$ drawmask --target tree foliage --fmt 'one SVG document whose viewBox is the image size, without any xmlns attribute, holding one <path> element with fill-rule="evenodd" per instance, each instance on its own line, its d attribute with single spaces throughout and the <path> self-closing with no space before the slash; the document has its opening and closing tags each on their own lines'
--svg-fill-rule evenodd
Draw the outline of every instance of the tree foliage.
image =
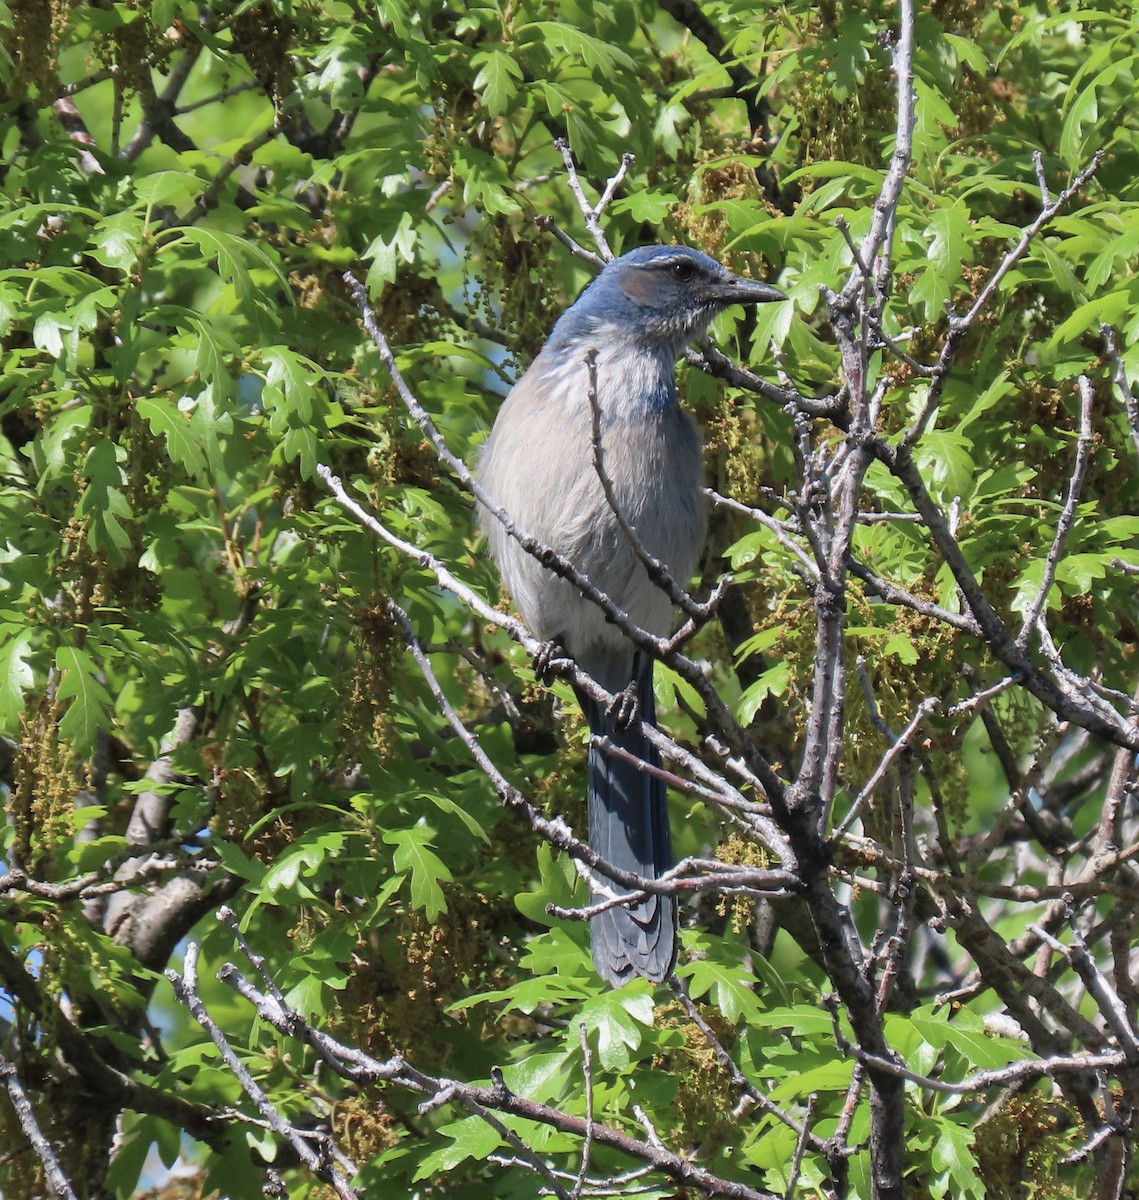
<svg viewBox="0 0 1139 1200">
<path fill-rule="evenodd" d="M 185 1194 L 575 1196 L 636 1189 L 649 1196 L 1128 1196 L 1139 1107 L 1135 912 L 1139 482 L 1137 17 L 1131 4 L 909 3 L 417 3 L 57 4 L 0 1 L 0 532 L 0 1022 L 0 1188 L 5 1196 L 130 1196 L 181 1159 Z M 657 646 L 670 770 L 684 948 L 671 985 L 606 990 L 590 969 L 587 926 L 567 911 L 589 903 L 582 797 L 586 736 L 567 683 L 536 680 L 532 639 L 505 615 L 463 481 L 501 397 L 606 253 L 676 239 L 780 285 L 790 300 L 720 320 L 679 381 L 707 441 L 710 543 L 696 597 L 728 579 L 682 643 Z M 364 281 L 367 328 L 345 271 Z"/>
</svg>

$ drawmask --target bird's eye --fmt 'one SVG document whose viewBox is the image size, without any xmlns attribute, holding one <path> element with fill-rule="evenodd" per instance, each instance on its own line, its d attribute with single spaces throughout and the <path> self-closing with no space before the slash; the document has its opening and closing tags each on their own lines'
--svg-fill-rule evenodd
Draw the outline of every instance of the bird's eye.
<svg viewBox="0 0 1139 1200">
<path fill-rule="evenodd" d="M 686 282 L 692 279 L 695 273 L 695 267 L 690 263 L 682 261 L 678 261 L 671 264 L 670 268 L 673 279 L 679 282 Z"/>
</svg>

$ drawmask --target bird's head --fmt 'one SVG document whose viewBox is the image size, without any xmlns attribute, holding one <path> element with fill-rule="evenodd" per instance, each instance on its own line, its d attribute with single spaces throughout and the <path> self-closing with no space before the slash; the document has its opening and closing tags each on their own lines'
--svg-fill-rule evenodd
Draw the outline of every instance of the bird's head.
<svg viewBox="0 0 1139 1200">
<path fill-rule="evenodd" d="M 682 246 L 649 246 L 636 248 L 609 262 L 558 323 L 553 336 L 560 341 L 589 337 L 593 332 L 617 333 L 675 361 L 686 345 L 701 334 L 716 315 L 733 304 L 750 304 L 787 299 L 783 293 L 770 285 L 736 276 L 704 253 Z"/>
</svg>

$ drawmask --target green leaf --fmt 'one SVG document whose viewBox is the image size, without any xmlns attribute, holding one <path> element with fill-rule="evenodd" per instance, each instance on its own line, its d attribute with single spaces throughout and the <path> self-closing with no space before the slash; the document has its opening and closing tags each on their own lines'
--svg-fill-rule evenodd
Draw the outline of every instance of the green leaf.
<svg viewBox="0 0 1139 1200">
<path fill-rule="evenodd" d="M 264 865 L 251 857 L 232 842 L 220 837 L 214 844 L 224 869 L 231 874 L 259 886 L 266 872 Z"/>
<path fill-rule="evenodd" d="M 290 1008 L 305 1019 L 315 1019 L 327 1009 L 327 990 L 323 981 L 315 975 L 310 974 L 304 977 L 285 994 L 285 998 Z"/>
<path fill-rule="evenodd" d="M 1083 133 L 1084 127 L 1094 122 L 1098 116 L 1098 102 L 1096 86 L 1094 82 L 1078 94 L 1074 102 L 1069 107 L 1064 119 L 1060 137 L 1060 153 L 1069 165 L 1076 166 L 1085 157 Z"/>
<path fill-rule="evenodd" d="M 130 271 L 137 261 L 142 246 L 143 224 L 141 217 L 135 212 L 129 211 L 115 213 L 101 220 L 91 233 L 89 253 L 95 260 L 105 266 L 123 271 Z"/>
<path fill-rule="evenodd" d="M 313 894 L 301 881 L 302 876 L 314 878 L 342 852 L 347 834 L 339 829 L 309 832 L 304 840 L 288 848 L 265 874 L 262 885 L 262 893 L 268 897 L 278 892 L 297 891 L 306 896 Z"/>
<path fill-rule="evenodd" d="M 202 449 L 193 436 L 191 419 L 178 410 L 171 402 L 162 398 L 142 398 L 136 404 L 137 410 L 150 426 L 153 432 L 164 439 L 171 461 L 182 467 L 193 477 L 205 472 L 206 459 Z"/>
<path fill-rule="evenodd" d="M 182 0 L 152 0 L 149 6 L 149 16 L 156 29 L 165 32 L 172 23 L 176 14 L 181 10 Z"/>
<path fill-rule="evenodd" d="M 470 811 L 468 806 L 459 803 L 447 796 L 432 792 L 424 793 L 422 798 L 428 801 L 442 812 L 459 820 L 473 836 L 486 844 L 491 844 L 491 840 L 482 824 L 477 821 Z"/>
<path fill-rule="evenodd" d="M 59 360 L 68 369 L 73 369 L 78 353 L 78 330 L 66 314 L 54 310 L 41 313 L 35 320 L 32 331 L 33 343 L 53 358 Z"/>
<path fill-rule="evenodd" d="M 977 392 L 971 405 L 959 422 L 959 431 L 963 432 L 970 424 L 999 403 L 1003 399 L 1014 391 L 1014 386 L 1010 381 L 1008 371 L 1002 371 L 988 386 Z"/>
<path fill-rule="evenodd" d="M 89 450 L 83 465 L 83 472 L 88 481 L 78 505 L 78 512 L 90 521 L 88 536 L 93 547 L 107 554 L 111 562 L 122 563 L 131 544 L 131 537 L 121 522 L 133 519 L 132 514 L 122 488 L 125 481 L 119 458 L 125 458 L 125 451 L 108 437 L 99 437 Z"/>
<path fill-rule="evenodd" d="M 484 209 L 488 214 L 506 214 L 518 211 L 520 206 L 513 193 L 513 183 L 501 159 L 474 146 L 455 147 L 455 160 L 456 175 L 462 184 L 462 197 L 464 204 Z"/>
<path fill-rule="evenodd" d="M 864 68 L 870 59 L 869 48 L 873 43 L 873 22 L 868 13 L 857 11 L 840 22 L 838 39 L 833 44 L 833 55 L 829 75 L 833 82 L 833 91 L 836 99 L 843 100 L 864 80 Z"/>
<path fill-rule="evenodd" d="M 181 242 L 191 242 L 208 258 L 216 259 L 218 274 L 233 285 L 239 299 L 250 300 L 254 298 L 255 288 L 250 272 L 250 268 L 262 268 L 271 272 L 283 295 L 290 296 L 293 292 L 280 269 L 267 252 L 257 243 L 217 228 L 202 226 L 185 226 L 180 228 L 178 236 L 164 243 L 162 254 L 166 253 Z"/>
<path fill-rule="evenodd" d="M 127 1112 L 124 1116 L 121 1133 L 116 1140 L 116 1151 L 112 1157 L 106 1178 L 106 1185 L 112 1195 L 124 1196 L 136 1194 L 136 1188 L 151 1149 L 157 1139 L 159 1126 L 165 1123 L 154 1117 Z"/>
<path fill-rule="evenodd" d="M 946 31 L 942 34 L 947 45 L 951 47 L 958 62 L 965 64 L 980 78 L 988 78 L 991 69 L 989 61 L 982 49 L 975 42 L 951 32 Z"/>
<path fill-rule="evenodd" d="M 410 212 L 404 211 L 393 234 L 376 238 L 363 253 L 362 258 L 372 263 L 365 278 L 366 287 L 372 292 L 379 292 L 385 284 L 395 280 L 400 260 L 410 264 L 414 262 L 415 252 L 418 236 Z"/>
<path fill-rule="evenodd" d="M 1104 325 L 1116 325 L 1131 314 L 1134 303 L 1130 290 L 1116 290 L 1088 301 L 1078 306 L 1069 318 L 1057 327 L 1049 343 L 1050 349 L 1056 349 L 1068 341 L 1077 339 L 1089 333 L 1096 333 Z"/>
<path fill-rule="evenodd" d="M 500 1135 L 490 1124 L 478 1117 L 470 1116 L 441 1127 L 439 1133 L 450 1140 L 448 1145 L 427 1155 L 420 1163 L 413 1177 L 413 1183 L 443 1172 L 449 1172 L 468 1159 L 481 1163 L 501 1145 Z"/>
<path fill-rule="evenodd" d="M 664 192 L 648 189 L 640 190 L 619 199 L 613 203 L 611 210 L 615 215 L 627 213 L 638 223 L 649 223 L 655 225 L 663 225 L 680 199 L 671 192 Z"/>
<path fill-rule="evenodd" d="M 323 376 L 323 371 L 312 361 L 285 347 L 276 346 L 263 349 L 262 356 L 268 365 L 264 388 L 261 394 L 262 401 L 271 412 L 271 431 L 281 435 L 288 425 L 294 423 L 306 424 L 312 422 L 314 414 L 315 381 Z"/>
<path fill-rule="evenodd" d="M 356 36 L 352 25 L 337 29 L 333 27 L 332 39 L 314 56 L 314 62 L 322 67 L 317 87 L 327 95 L 331 107 L 338 112 L 347 112 L 358 108 L 364 93 L 363 77 L 368 70 L 367 51 Z"/>
<path fill-rule="evenodd" d="M 67 705 L 59 724 L 60 736 L 74 743 L 79 754 L 88 753 L 93 748 L 98 732 L 110 728 L 111 698 L 99 677 L 100 671 L 94 659 L 86 650 L 65 645 L 58 648 L 55 657 L 55 663 L 60 675 L 56 697 Z"/>
<path fill-rule="evenodd" d="M 1057 565 L 1055 577 L 1057 582 L 1065 586 L 1071 594 L 1084 595 L 1090 592 L 1097 583 L 1107 577 L 1111 569 L 1111 564 L 1116 556 L 1114 550 L 1098 553 L 1078 553 L 1065 556 Z"/>
<path fill-rule="evenodd" d="M 402 42 L 410 40 L 412 36 L 412 6 L 405 0 L 377 0 L 376 11 L 381 23 L 384 27 L 392 29 L 398 39 Z"/>
<path fill-rule="evenodd" d="M 1113 545 L 1128 542 L 1139 537 L 1139 516 L 1129 515 L 1123 515 L 1104 519 L 1096 521 L 1095 531 L 1098 536 Z"/>
<path fill-rule="evenodd" d="M 151 207 L 173 207 L 181 211 L 189 207 L 208 186 L 207 181 L 192 173 L 172 170 L 163 170 L 134 177 L 133 186 L 135 195 Z"/>
<path fill-rule="evenodd" d="M 233 432 L 234 424 L 232 415 L 222 405 L 224 390 L 215 382 L 206 387 L 191 401 L 181 400 L 178 407 L 190 411 L 190 421 L 193 439 L 202 450 L 210 468 L 215 474 L 220 471 L 222 463 L 222 447 L 220 436 Z"/>
<path fill-rule="evenodd" d="M 392 860 L 396 870 L 410 874 L 412 904 L 423 910 L 428 920 L 433 921 L 447 908 L 446 899 L 439 882 L 453 882 L 452 872 L 428 845 L 434 838 L 434 831 L 425 825 L 421 824 L 409 829 L 393 830 L 383 834 L 383 842 L 396 847 Z"/>
<path fill-rule="evenodd" d="M 605 1070 L 624 1070 L 631 1062 L 631 1052 L 641 1046 L 645 1029 L 651 1027 L 653 1016 L 653 1003 L 645 982 L 639 979 L 617 990 L 609 989 L 585 1003 L 578 1014 L 578 1019 L 589 1033 L 596 1033 L 599 1059 Z"/>
<path fill-rule="evenodd" d="M 535 1101 L 542 1102 L 557 1099 L 569 1074 L 572 1058 L 567 1050 L 552 1053 L 530 1052 L 523 1061 L 503 1069 L 503 1077 L 510 1091 Z"/>
<path fill-rule="evenodd" d="M 219 402 L 230 401 L 234 398 L 235 386 L 230 364 L 240 353 L 239 347 L 226 333 L 214 324 L 194 317 L 191 321 L 198 335 L 194 357 L 194 368 Z M 227 413 L 225 419 L 232 428 L 231 419 Z M 200 394 L 197 398 L 199 405 L 202 401 Z"/>
<path fill-rule="evenodd" d="M 939 1189 L 932 1192 L 936 1196 L 946 1196 L 956 1200 L 985 1200 L 989 1193 L 979 1174 L 977 1160 L 973 1150 L 975 1131 L 964 1127 L 950 1116 L 946 1117 L 934 1115 L 933 1119 L 938 1132 L 932 1148 L 932 1164 L 943 1176 Z"/>
<path fill-rule="evenodd" d="M 905 1017 L 894 1015 L 887 1018 L 887 1035 L 891 1041 L 900 1040 L 899 1027 L 905 1025 L 911 1026 L 932 1046 L 940 1050 L 950 1049 L 960 1054 L 968 1065 L 968 1070 L 978 1070 L 1003 1068 L 1012 1062 L 1033 1056 L 1029 1044 L 1010 1038 L 992 1035 L 987 1032 L 982 1018 L 966 1009 L 957 1010 L 951 1017 L 945 1008 L 938 1010 L 927 1004 Z"/>
<path fill-rule="evenodd" d="M 765 671 L 744 691 L 736 705 L 737 719 L 744 728 L 751 723 L 768 696 L 782 696 L 786 691 L 791 679 L 791 666 L 786 660 L 780 660 Z"/>
<path fill-rule="evenodd" d="M 536 854 L 539 879 L 533 890 L 520 890 L 515 897 L 515 903 L 520 913 L 535 923 L 545 926 L 555 924 L 556 920 L 547 911 L 547 905 L 573 906 L 576 875 L 568 858 L 563 857 L 556 860 L 552 849 L 547 842 L 540 842 Z"/>
<path fill-rule="evenodd" d="M 492 116 L 501 116 L 506 112 L 511 101 L 517 93 L 517 85 L 524 77 L 521 68 L 511 53 L 496 47 L 490 50 L 477 53 L 472 57 L 472 65 L 480 67 L 472 85 L 482 96 L 484 102 Z"/>
<path fill-rule="evenodd" d="M 950 204 L 944 204 L 935 210 L 930 219 L 926 231 L 929 265 L 920 282 L 929 282 L 924 278 L 932 273 L 936 278 L 937 290 L 929 295 L 930 302 L 936 299 L 936 306 L 931 308 L 929 301 L 926 305 L 927 319 L 939 315 L 937 310 L 950 298 L 954 286 L 962 279 L 962 265 L 972 261 L 972 249 L 968 233 L 970 220 L 969 211 L 963 202 L 957 201 Z"/>
<path fill-rule="evenodd" d="M 589 979 L 591 987 L 597 985 L 584 937 L 580 942 L 562 927 L 554 927 L 526 941 L 521 965 L 527 970 L 539 976 L 557 975 L 563 977 L 558 986 L 563 993 L 570 989 L 576 994 L 580 993 L 580 983 Z"/>
<path fill-rule="evenodd" d="M 725 961 L 723 954 L 695 959 L 678 968 L 678 974 L 689 980 L 690 993 L 695 998 L 708 995 L 728 1021 L 753 1023 L 760 1015 L 761 1007 L 755 993 L 755 977 L 738 962 Z"/>
<path fill-rule="evenodd" d="M 13 323 L 24 315 L 25 305 L 23 291 L 7 283 L 0 283 L 0 336 L 6 336 L 12 327 Z"/>
<path fill-rule="evenodd" d="M 535 21 L 517 27 L 520 40 L 524 34 L 530 42 L 556 48 L 590 68 L 611 72 L 618 70 L 636 71 L 636 65 L 628 53 L 614 45 L 609 44 L 577 27 L 560 21 Z"/>
<path fill-rule="evenodd" d="M 287 430 L 280 444 L 280 451 L 285 460 L 298 460 L 301 477 L 310 480 L 315 478 L 320 446 L 316 433 L 310 428 L 293 426 Z"/>
<path fill-rule="evenodd" d="M 34 682 L 34 675 L 29 660 L 32 642 L 32 630 L 8 624 L 0 624 L 0 728 L 11 728 L 13 721 L 23 709 L 24 693 L 31 688 Z"/>
<path fill-rule="evenodd" d="M 933 481 L 939 494 L 947 500 L 968 498 L 972 494 L 975 478 L 975 466 L 972 443 L 957 431 L 936 429 L 924 434 L 915 457 L 924 471 L 931 471 Z"/>
<path fill-rule="evenodd" d="M 795 1073 L 792 1077 L 771 1090 L 769 1095 L 772 1100 L 782 1103 L 798 1100 L 812 1092 L 829 1093 L 843 1093 L 849 1088 L 854 1066 L 852 1059 L 836 1059 Z"/>
<path fill-rule="evenodd" d="M 578 1002 L 596 988 L 596 978 L 587 981 L 592 972 L 587 969 L 588 957 L 584 949 L 564 939 L 553 938 L 557 947 L 554 954 L 543 954 L 543 950 L 549 949 L 548 935 L 540 935 L 528 943 L 522 966 L 530 970 L 539 961 L 538 973 L 518 980 L 506 988 L 489 991 L 454 1003 L 448 1011 L 460 1012 L 481 1004 L 503 1005 L 503 1010 L 532 1014 L 538 1010 Z"/>
<path fill-rule="evenodd" d="M 883 657 L 891 657 L 906 666 L 912 666 L 920 661 L 921 655 L 919 650 L 913 639 L 903 632 L 887 632 L 888 636 L 882 646 L 881 653 Z"/>
<path fill-rule="evenodd" d="M 815 1038 L 833 1037 L 833 1020 L 827 1011 L 819 1007 L 800 1006 L 798 1007 L 778 1007 L 754 1014 L 749 1019 L 749 1025 L 766 1028 L 787 1029 L 794 1033 Z"/>
<path fill-rule="evenodd" d="M 1094 292 L 1100 290 L 1117 271 L 1126 269 L 1127 265 L 1139 249 L 1139 221 L 1132 215 L 1132 224 L 1121 236 L 1112 239 L 1108 244 L 1093 260 L 1086 270 L 1085 277 L 1087 287 Z"/>
<path fill-rule="evenodd" d="M 303 478 L 314 478 L 320 448 L 317 434 L 325 428 L 325 411 L 324 396 L 320 386 L 326 374 L 315 362 L 283 346 L 272 346 L 262 351 L 262 356 L 269 366 L 260 398 L 270 417 L 270 429 L 277 439 L 280 454 L 287 460 L 299 460 Z"/>
</svg>

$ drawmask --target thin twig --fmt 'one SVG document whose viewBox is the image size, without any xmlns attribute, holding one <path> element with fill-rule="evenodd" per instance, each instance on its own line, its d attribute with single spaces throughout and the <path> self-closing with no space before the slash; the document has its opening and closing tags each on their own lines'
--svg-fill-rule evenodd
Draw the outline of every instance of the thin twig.
<svg viewBox="0 0 1139 1200">
<path fill-rule="evenodd" d="M 195 224 L 205 214 L 216 206 L 227 181 L 240 167 L 248 166 L 257 150 L 271 142 L 279 133 L 279 125 L 275 122 L 242 144 L 220 167 L 207 187 L 198 197 L 193 208 L 176 221 L 176 225 L 185 226 Z"/>
<path fill-rule="evenodd" d="M 1131 1064 L 1139 1064 L 1139 1037 L 1125 1008 L 1113 987 L 1098 968 L 1079 930 L 1075 919 L 1074 898 L 1069 896 L 1065 898 L 1074 945 L 1066 946 L 1038 925 L 1030 925 L 1029 929 L 1039 937 L 1042 942 L 1069 962 L 1086 987 L 1108 1025 L 1115 1034 L 1124 1053 Z"/>
<path fill-rule="evenodd" d="M 885 1073 L 915 1084 L 926 1090 L 948 1095 L 967 1095 L 1013 1084 L 1024 1084 L 1043 1078 L 1070 1075 L 1092 1075 L 1101 1070 L 1115 1072 L 1128 1066 L 1126 1057 L 1121 1051 L 1067 1056 L 1057 1055 L 1039 1059 L 1023 1060 L 1003 1068 L 981 1071 L 957 1082 L 935 1079 L 911 1070 L 896 1061 L 880 1059 L 852 1046 L 851 1051 L 863 1063 Z"/>
<path fill-rule="evenodd" d="M 588 378 L 587 394 L 591 413 L 591 438 L 594 468 L 605 498 L 622 534 L 647 573 L 650 580 L 667 595 L 672 604 L 692 620 L 694 634 L 696 625 L 705 624 L 711 618 L 723 593 L 722 587 L 717 588 L 708 602 L 698 603 L 675 578 L 666 564 L 649 552 L 618 503 L 613 484 L 605 465 L 605 451 L 602 436 L 602 414 L 597 382 L 597 349 L 590 347 L 584 357 Z M 675 635 L 671 640 L 672 645 L 678 645 Z"/>
<path fill-rule="evenodd" d="M 1053 199 L 1042 186 L 1042 207 L 1036 219 L 1022 231 L 1017 243 L 1007 253 L 991 274 L 964 315 L 953 312 L 948 315 L 948 331 L 939 356 L 933 367 L 929 389 L 922 410 L 903 435 L 898 448 L 907 453 L 922 435 L 939 404 L 945 384 L 964 339 L 1004 279 L 1024 255 L 1039 232 L 1051 222 L 1097 171 L 1103 160 L 1103 152 L 1099 151 L 1063 190 Z"/>
<path fill-rule="evenodd" d="M 807 1149 L 810 1136 L 810 1130 L 816 1112 L 818 1099 L 817 1093 L 811 1092 L 807 1100 L 807 1106 L 802 1129 L 796 1143 L 788 1174 L 788 1181 L 783 1200 L 792 1200 L 798 1185 L 798 1178 L 804 1156 Z"/>
<path fill-rule="evenodd" d="M 1045 561 L 1043 574 L 1038 590 L 1027 610 L 1021 630 L 1015 642 L 1021 651 L 1026 650 L 1041 618 L 1048 595 L 1052 587 L 1065 542 L 1074 524 L 1081 492 L 1093 444 L 1092 413 L 1094 394 L 1090 380 L 1084 375 L 1080 375 L 1078 384 L 1081 402 L 1079 432 L 1074 460 L 1068 483 L 1065 502 L 1055 530 L 1051 547 Z"/>
<path fill-rule="evenodd" d="M 1139 727 L 1093 697 L 1087 696 L 1078 679 L 1063 675 L 1063 666 L 1039 623 L 1041 650 L 1055 671 L 1057 663 L 1062 674 L 1055 680 L 1043 671 L 1016 644 L 1016 640 L 986 596 L 951 527 L 952 523 L 932 498 L 913 457 L 912 450 L 901 444 L 896 447 L 879 438 L 873 445 L 875 455 L 905 487 L 916 510 L 921 514 L 932 540 L 950 568 L 964 603 L 991 653 L 1021 678 L 1022 686 L 1059 716 L 1117 745 L 1123 745 L 1139 751 Z"/>
<path fill-rule="evenodd" d="M 689 1018 L 701 1033 L 720 1066 L 742 1098 L 732 1114 L 741 1119 L 747 1108 L 754 1106 L 778 1120 L 796 1133 L 798 1139 L 806 1143 L 814 1153 L 822 1150 L 822 1141 L 810 1133 L 809 1123 L 799 1121 L 757 1089 L 743 1073 L 692 1000 L 683 981 L 674 973 L 669 979 L 670 990 L 683 1007 Z"/>
<path fill-rule="evenodd" d="M 1136 457 L 1139 461 L 1139 399 L 1129 383 L 1123 358 L 1119 348 L 1117 334 L 1114 328 L 1105 324 L 1100 331 L 1106 353 L 1112 365 L 1112 380 L 1123 404 Z"/>
<path fill-rule="evenodd" d="M 807 552 L 788 535 L 786 523 L 780 521 L 758 508 L 743 503 L 709 488 L 704 488 L 703 492 L 715 505 L 747 516 L 771 532 L 783 548 L 793 555 L 799 565 L 809 578 L 818 578 L 818 568 L 815 562 Z"/>
<path fill-rule="evenodd" d="M 304 1166 L 318 1178 L 332 1186 L 341 1200 L 359 1200 L 359 1195 L 350 1185 L 347 1177 L 330 1155 L 314 1148 L 311 1132 L 300 1133 L 277 1110 L 262 1087 L 252 1076 L 240 1056 L 233 1050 L 223 1032 L 210 1015 L 198 992 L 197 976 L 198 946 L 192 942 L 187 945 L 182 976 L 171 968 L 164 972 L 177 998 L 211 1038 L 227 1066 L 274 1132 L 290 1146 Z M 325 1134 L 320 1142 L 329 1142 Z"/>
<path fill-rule="evenodd" d="M 588 230 L 599 250 L 603 260 L 607 262 L 614 257 L 598 218 L 612 199 L 619 185 L 635 161 L 635 155 L 625 152 L 615 175 L 608 181 L 596 206 L 590 205 L 585 195 L 569 144 L 564 138 L 557 138 L 554 144 L 561 154 L 567 171 L 569 187 L 578 203 Z"/>
<path fill-rule="evenodd" d="M 919 705 L 904 730 L 893 741 L 882 757 L 871 775 L 852 803 L 849 811 L 832 836 L 832 842 L 836 844 L 841 841 L 858 815 L 862 806 L 873 793 L 898 757 L 909 750 L 913 739 L 925 721 L 941 704 L 936 697 L 927 697 Z"/>
<path fill-rule="evenodd" d="M 47 1183 L 58 1200 L 78 1200 L 51 1144 L 39 1127 L 32 1104 L 22 1086 L 15 1065 L 0 1056 L 0 1081 L 4 1085 L 20 1128 L 43 1168 Z"/>
<path fill-rule="evenodd" d="M 579 1037 L 582 1053 L 583 1086 L 585 1091 L 586 1111 L 586 1133 L 582 1143 L 581 1166 L 571 1194 L 572 1200 L 578 1200 L 582 1193 L 587 1176 L 593 1142 L 594 1108 L 592 1073 L 592 1051 L 585 1022 L 578 1022 Z"/>
<path fill-rule="evenodd" d="M 605 259 L 584 247 L 569 234 L 561 228 L 553 217 L 548 214 L 541 214 L 534 218 L 535 225 L 541 230 L 552 233 L 560 243 L 568 249 L 572 256 L 586 262 L 597 271 L 602 270 L 606 263 Z"/>
</svg>

